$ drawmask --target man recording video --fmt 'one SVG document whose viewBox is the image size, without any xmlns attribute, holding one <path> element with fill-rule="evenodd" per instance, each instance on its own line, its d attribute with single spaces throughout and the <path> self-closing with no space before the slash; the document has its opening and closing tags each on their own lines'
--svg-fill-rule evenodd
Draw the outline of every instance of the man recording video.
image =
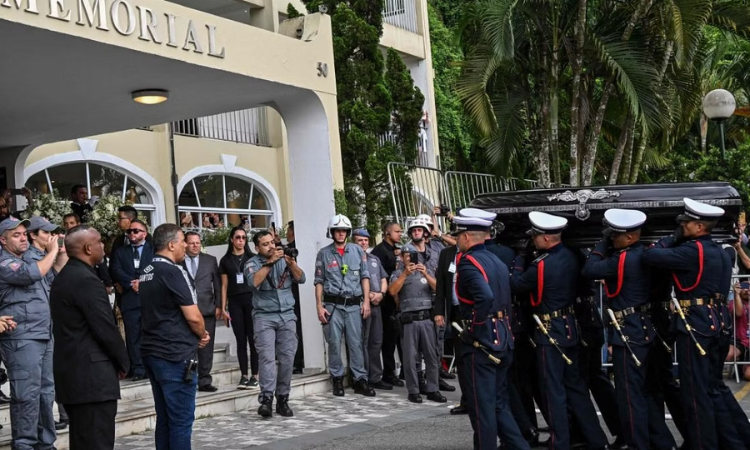
<svg viewBox="0 0 750 450">
<path fill-rule="evenodd" d="M 296 323 L 298 319 L 294 312 L 295 301 L 292 291 L 292 285 L 306 282 L 304 273 L 295 260 L 297 252 L 296 248 L 286 248 L 276 243 L 274 234 L 264 230 L 255 234 L 252 239 L 259 254 L 249 260 L 244 271 L 246 280 L 253 292 L 253 322 L 255 333 L 255 344 L 259 358 L 259 367 L 260 389 L 258 414 L 264 417 L 272 417 L 272 407 L 274 392 L 277 399 L 276 413 L 285 417 L 293 416 L 293 412 L 288 405 L 294 358 L 297 347 Z M 278 359 L 278 372 L 275 366 Z"/>
</svg>

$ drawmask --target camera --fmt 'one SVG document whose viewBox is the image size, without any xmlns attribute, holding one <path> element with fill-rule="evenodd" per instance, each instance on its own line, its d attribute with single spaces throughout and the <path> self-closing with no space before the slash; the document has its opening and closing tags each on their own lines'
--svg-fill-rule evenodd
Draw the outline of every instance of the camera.
<svg viewBox="0 0 750 450">
<path fill-rule="evenodd" d="M 298 249 L 283 245 L 277 245 L 277 248 L 281 248 L 283 251 L 285 256 L 296 259 L 298 255 L 299 254 Z"/>
<path fill-rule="evenodd" d="M 442 216 L 447 216 L 450 212 L 451 211 L 450 207 L 442 204 L 439 207 L 439 214 L 436 214 L 439 216 L 444 217 Z"/>
<path fill-rule="evenodd" d="M 184 382 L 192 382 L 193 378 L 194 378 L 198 368 L 198 361 L 194 358 L 187 361 L 184 376 Z"/>
</svg>

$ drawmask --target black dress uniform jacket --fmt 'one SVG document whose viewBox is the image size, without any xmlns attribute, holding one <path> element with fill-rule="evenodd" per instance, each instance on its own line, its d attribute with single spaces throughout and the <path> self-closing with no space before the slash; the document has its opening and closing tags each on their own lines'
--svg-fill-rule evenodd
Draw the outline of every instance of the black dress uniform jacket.
<svg viewBox="0 0 750 450">
<path fill-rule="evenodd" d="M 583 268 L 583 274 L 586 278 L 595 279 L 604 279 L 605 308 L 609 307 L 615 312 L 622 312 L 634 307 L 632 313 L 626 315 L 619 321 L 624 335 L 628 338 L 631 345 L 646 345 L 653 341 L 655 335 L 650 317 L 645 308 L 648 301 L 650 289 L 648 270 L 642 262 L 643 247 L 639 242 L 625 249 L 608 251 L 606 242 L 602 241 L 590 255 Z M 624 346 L 620 334 L 615 332 L 614 327 L 609 326 L 609 341 L 614 345 Z M 607 314 L 605 321 L 612 321 Z"/>
<path fill-rule="evenodd" d="M 689 241 L 678 244 L 674 237 L 663 238 L 651 248 L 645 250 L 643 254 L 643 261 L 649 265 L 671 270 L 674 283 L 675 294 L 678 300 L 714 300 L 725 284 L 724 271 L 724 262 L 728 257 L 718 244 L 713 242 L 709 234 Z M 692 307 L 686 317 L 694 332 L 707 337 L 717 336 L 720 331 L 720 324 L 717 315 L 712 307 L 704 306 Z M 682 320 L 676 320 L 677 331 L 687 333 Z"/>
<path fill-rule="evenodd" d="M 491 351 L 506 351 L 514 347 L 508 318 L 511 310 L 508 268 L 494 255 L 486 250 L 485 246 L 481 244 L 473 247 L 462 256 L 457 266 L 456 290 L 460 305 L 461 318 L 468 323 L 467 332 L 477 341 Z"/>
<path fill-rule="evenodd" d="M 575 253 L 560 243 L 549 249 L 533 261 L 525 272 L 520 272 L 518 268 L 523 265 L 518 263 L 510 280 L 511 290 L 517 294 L 530 293 L 529 299 L 534 312 L 543 320 L 542 315 L 562 312 L 573 306 L 577 293 L 577 286 L 580 273 L 579 259 Z M 549 333 L 561 347 L 569 347 L 575 345 L 578 340 L 578 334 L 577 325 L 573 314 L 567 312 L 559 317 L 551 319 L 546 325 Z M 534 335 L 536 344 L 551 345 L 546 337 L 537 329 Z"/>
<path fill-rule="evenodd" d="M 452 318 L 453 280 L 456 269 L 454 266 L 452 273 L 450 269 L 458 253 L 456 245 L 446 248 L 440 252 L 436 273 L 436 291 L 433 316 L 441 315 L 445 317 L 447 322 Z"/>
<path fill-rule="evenodd" d="M 94 268 L 75 258 L 71 258 L 51 285 L 50 298 L 55 343 L 54 354 L 54 373 L 57 402 L 64 404 L 77 404 L 101 402 L 120 398 L 119 372 L 128 373 L 129 361 L 125 346 L 113 317 L 105 287 Z"/>
</svg>

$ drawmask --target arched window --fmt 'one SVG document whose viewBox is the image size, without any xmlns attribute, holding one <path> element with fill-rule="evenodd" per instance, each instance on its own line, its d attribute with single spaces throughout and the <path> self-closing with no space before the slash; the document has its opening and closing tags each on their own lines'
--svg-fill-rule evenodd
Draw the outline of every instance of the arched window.
<svg viewBox="0 0 750 450">
<path fill-rule="evenodd" d="M 71 188 L 78 183 L 86 186 L 90 197 L 101 197 L 111 195 L 119 197 L 125 202 L 129 203 L 144 214 L 150 224 L 153 224 L 153 213 L 156 208 L 151 196 L 143 186 L 127 174 L 113 168 L 93 163 L 75 162 L 49 167 L 33 174 L 26 180 L 26 185 L 32 192 L 47 193 L 56 190 L 59 196 L 64 199 L 69 199 Z"/>
<path fill-rule="evenodd" d="M 210 174 L 196 177 L 186 183 L 179 196 L 180 223 L 183 227 L 200 229 L 211 228 L 231 227 L 240 225 L 249 230 L 254 229 L 265 229 L 270 227 L 275 215 L 272 204 L 259 186 L 242 178 L 221 174 Z"/>
</svg>

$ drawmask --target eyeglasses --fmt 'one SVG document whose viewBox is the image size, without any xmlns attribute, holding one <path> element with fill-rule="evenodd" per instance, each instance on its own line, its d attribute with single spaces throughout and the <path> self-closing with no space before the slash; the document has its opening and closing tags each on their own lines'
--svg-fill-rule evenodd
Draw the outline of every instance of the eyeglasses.
<svg viewBox="0 0 750 450">
<path fill-rule="evenodd" d="M 246 240 L 247 238 L 248 237 L 241 235 L 239 235 L 234 237 L 235 240 Z"/>
<path fill-rule="evenodd" d="M 136 229 L 129 229 L 125 231 L 127 232 L 125 233 L 130 234 L 135 234 L 144 233 L 145 231 L 146 230 Z"/>
</svg>

